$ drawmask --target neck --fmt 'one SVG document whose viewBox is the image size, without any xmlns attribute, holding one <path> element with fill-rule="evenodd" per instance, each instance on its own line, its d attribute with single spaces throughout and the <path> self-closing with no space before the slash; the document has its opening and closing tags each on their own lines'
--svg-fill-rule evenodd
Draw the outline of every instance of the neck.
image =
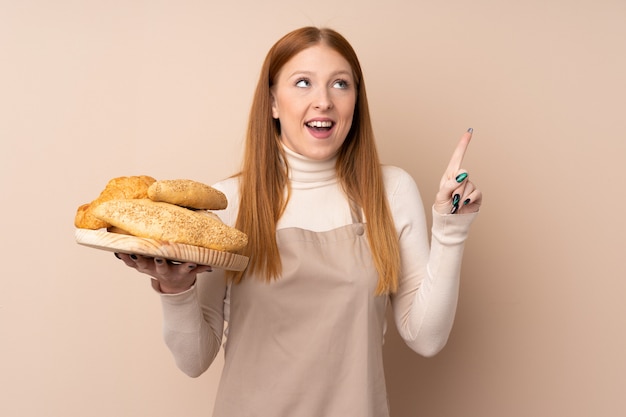
<svg viewBox="0 0 626 417">
<path fill-rule="evenodd" d="M 325 160 L 313 160 L 297 153 L 284 146 L 283 146 L 286 156 L 287 163 L 289 168 L 289 177 L 293 188 L 312 188 L 330 183 L 336 182 L 336 163 L 337 155 Z"/>
</svg>

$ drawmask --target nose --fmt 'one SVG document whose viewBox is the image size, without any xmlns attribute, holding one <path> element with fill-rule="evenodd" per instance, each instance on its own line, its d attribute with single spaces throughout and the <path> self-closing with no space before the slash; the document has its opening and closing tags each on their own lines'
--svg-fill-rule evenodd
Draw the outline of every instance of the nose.
<svg viewBox="0 0 626 417">
<path fill-rule="evenodd" d="M 330 110 L 333 106 L 332 100 L 331 96 L 329 92 L 326 88 L 321 88 L 315 98 L 315 103 L 314 105 L 315 109 L 323 111 Z"/>
</svg>

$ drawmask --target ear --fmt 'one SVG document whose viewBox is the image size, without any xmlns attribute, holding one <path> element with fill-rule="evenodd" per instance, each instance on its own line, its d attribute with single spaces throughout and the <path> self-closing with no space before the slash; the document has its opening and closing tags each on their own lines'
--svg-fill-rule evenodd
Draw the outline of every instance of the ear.
<svg viewBox="0 0 626 417">
<path fill-rule="evenodd" d="M 275 119 L 279 119 L 279 114 L 277 102 L 273 91 L 270 91 L 270 96 L 272 112 L 272 117 Z"/>
</svg>

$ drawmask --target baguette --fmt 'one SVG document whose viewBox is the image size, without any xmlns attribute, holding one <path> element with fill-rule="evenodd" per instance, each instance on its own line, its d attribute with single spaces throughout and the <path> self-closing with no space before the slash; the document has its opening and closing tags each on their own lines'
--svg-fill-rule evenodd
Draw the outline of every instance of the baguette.
<svg viewBox="0 0 626 417">
<path fill-rule="evenodd" d="M 241 249 L 246 246 L 248 239 L 246 234 L 234 228 L 225 225 L 216 215 L 206 212 L 195 211 L 168 203 L 160 202 L 155 202 L 149 199 L 106 200 L 93 209 L 94 216 L 111 225 L 119 228 L 134 236 L 169 242 L 193 245 L 215 250 L 231 252 Z"/>
<path fill-rule="evenodd" d="M 188 208 L 211 210 L 219 210 L 227 208 L 227 198 L 222 192 L 212 187 L 202 183 L 186 179 L 178 179 L 176 180 L 163 180 L 157 181 L 150 185 L 147 191 L 148 198 L 157 202 L 165 202 Z"/>
</svg>

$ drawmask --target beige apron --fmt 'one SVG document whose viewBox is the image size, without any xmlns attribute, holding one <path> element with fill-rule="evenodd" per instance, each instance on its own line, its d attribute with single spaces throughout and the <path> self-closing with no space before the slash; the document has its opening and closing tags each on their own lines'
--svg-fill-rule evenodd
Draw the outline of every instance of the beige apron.
<svg viewBox="0 0 626 417">
<path fill-rule="evenodd" d="M 284 276 L 270 284 L 249 275 L 240 285 L 232 285 L 230 299 L 230 316 L 225 354 L 225 363 L 213 417 L 387 417 L 388 413 L 382 356 L 383 330 L 388 296 L 374 296 L 378 276 L 372 262 L 363 224 L 357 214 L 353 224 L 325 232 L 317 232 L 296 228 L 280 229 L 277 234 Z"/>
</svg>

